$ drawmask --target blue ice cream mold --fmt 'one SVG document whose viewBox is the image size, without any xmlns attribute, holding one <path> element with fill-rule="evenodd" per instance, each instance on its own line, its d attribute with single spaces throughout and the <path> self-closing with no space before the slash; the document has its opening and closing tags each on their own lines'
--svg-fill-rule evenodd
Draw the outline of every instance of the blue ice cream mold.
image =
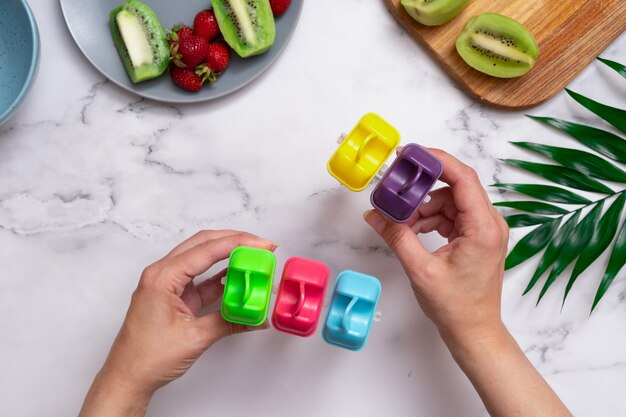
<svg viewBox="0 0 626 417">
<path fill-rule="evenodd" d="M 355 351 L 361 350 L 366 345 L 376 310 L 381 291 L 381 285 L 378 279 L 372 276 L 349 270 L 345 270 L 338 275 L 322 334 L 325 341 L 332 345 Z"/>
</svg>

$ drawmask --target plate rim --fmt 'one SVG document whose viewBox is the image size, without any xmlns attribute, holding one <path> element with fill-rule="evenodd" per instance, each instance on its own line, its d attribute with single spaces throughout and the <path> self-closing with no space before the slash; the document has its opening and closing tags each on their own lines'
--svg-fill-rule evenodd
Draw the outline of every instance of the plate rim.
<svg viewBox="0 0 626 417">
<path fill-rule="evenodd" d="M 96 70 L 109 81 L 126 91 L 144 98 L 159 102 L 173 104 L 189 104 L 206 102 L 224 97 L 237 91 L 245 87 L 255 80 L 268 70 L 268 69 L 283 52 L 286 47 L 289 43 L 298 25 L 304 4 L 304 0 L 300 1 L 295 19 L 294 24 L 286 35 L 285 42 L 278 48 L 278 52 L 266 62 L 258 72 L 241 84 L 210 97 L 201 96 L 176 99 L 172 99 L 164 98 L 154 94 L 139 92 L 115 80 L 108 75 L 88 56 L 83 47 L 78 41 L 72 29 L 71 29 L 66 10 L 64 5 L 67 0 L 59 0 L 61 11 L 64 19 L 65 25 L 71 36 L 75 44 L 79 49 L 81 53 Z"/>
</svg>

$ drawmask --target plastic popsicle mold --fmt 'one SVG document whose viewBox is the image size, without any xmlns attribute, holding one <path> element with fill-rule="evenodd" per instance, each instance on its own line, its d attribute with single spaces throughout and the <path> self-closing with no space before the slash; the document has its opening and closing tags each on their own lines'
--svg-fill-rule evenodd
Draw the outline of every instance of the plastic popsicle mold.
<svg viewBox="0 0 626 417">
<path fill-rule="evenodd" d="M 354 271 L 346 270 L 338 275 L 328 313 L 323 330 L 323 338 L 329 344 L 356 351 L 360 350 L 366 345 L 376 310 L 381 291 L 381 285 L 377 278 Z"/>
<path fill-rule="evenodd" d="M 272 252 L 261 249 L 241 246 L 231 251 L 225 282 L 221 313 L 225 320 L 235 323 L 252 326 L 257 326 L 266 321 L 271 293 L 276 260 Z"/>
<path fill-rule="evenodd" d="M 434 156 L 424 148 L 416 144 L 408 144 L 402 150 L 394 162 L 384 175 L 373 191 L 370 199 L 373 206 L 392 220 L 399 223 L 408 221 L 442 174 L 442 163 Z"/>
<path fill-rule="evenodd" d="M 344 139 L 329 159 L 327 167 L 330 174 L 352 191 L 360 191 L 366 188 L 398 145 L 400 141 L 400 134 L 396 129 L 379 116 L 373 113 L 365 114 L 352 130 Z"/>
<path fill-rule="evenodd" d="M 325 293 L 330 273 L 326 265 L 318 261 L 297 257 L 292 257 L 285 263 L 272 317 L 273 326 L 278 330 L 295 335 L 306 337 L 310 336 L 315 332 L 323 306 Z"/>
</svg>

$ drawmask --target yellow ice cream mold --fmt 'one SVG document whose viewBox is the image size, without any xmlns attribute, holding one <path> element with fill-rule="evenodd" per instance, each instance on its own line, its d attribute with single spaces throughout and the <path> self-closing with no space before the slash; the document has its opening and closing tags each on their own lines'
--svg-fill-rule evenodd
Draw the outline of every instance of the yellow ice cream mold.
<svg viewBox="0 0 626 417">
<path fill-rule="evenodd" d="M 328 161 L 327 167 L 330 174 L 349 189 L 353 191 L 363 191 L 381 169 L 389 157 L 400 143 L 400 135 L 398 131 L 381 117 L 373 113 L 368 113 L 362 117 L 349 134 L 343 137 L 340 144 Z"/>
</svg>

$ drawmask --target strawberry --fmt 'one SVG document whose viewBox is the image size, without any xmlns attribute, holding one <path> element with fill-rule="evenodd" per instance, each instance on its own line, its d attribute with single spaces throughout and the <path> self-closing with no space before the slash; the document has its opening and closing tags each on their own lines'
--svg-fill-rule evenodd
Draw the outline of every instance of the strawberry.
<svg viewBox="0 0 626 417">
<path fill-rule="evenodd" d="M 217 41 L 209 44 L 206 62 L 208 67 L 214 74 L 218 74 L 224 71 L 228 67 L 230 59 L 230 51 L 227 45 L 224 41 Z"/>
<path fill-rule="evenodd" d="M 193 34 L 193 30 L 188 26 L 182 23 L 177 23 L 172 29 L 168 31 L 167 37 L 171 45 L 178 42 L 178 41 L 187 37 Z"/>
<path fill-rule="evenodd" d="M 175 65 L 182 67 L 195 67 L 201 63 L 206 59 L 208 48 L 208 41 L 204 38 L 194 35 L 190 35 L 182 39 L 179 39 L 178 43 L 174 44 L 171 50 L 171 57 Z"/>
<path fill-rule="evenodd" d="M 184 39 L 192 35 L 193 35 L 193 31 L 191 27 L 188 26 L 183 24 L 177 32 L 177 34 L 180 40 Z"/>
<path fill-rule="evenodd" d="M 216 38 L 220 33 L 219 27 L 214 13 L 212 10 L 202 10 L 195 16 L 193 28 L 193 33 L 198 36 L 206 38 L 209 42 Z"/>
<path fill-rule="evenodd" d="M 275 17 L 276 16 L 280 16 L 285 13 L 285 12 L 291 3 L 291 0 L 269 0 L 272 11 Z"/>
<path fill-rule="evenodd" d="M 175 65 L 170 65 L 170 74 L 173 81 L 179 86 L 184 89 L 188 91 L 198 91 L 203 87 L 204 82 L 207 78 L 204 73 L 198 74 L 195 69 L 191 68 L 182 68 Z"/>
</svg>

